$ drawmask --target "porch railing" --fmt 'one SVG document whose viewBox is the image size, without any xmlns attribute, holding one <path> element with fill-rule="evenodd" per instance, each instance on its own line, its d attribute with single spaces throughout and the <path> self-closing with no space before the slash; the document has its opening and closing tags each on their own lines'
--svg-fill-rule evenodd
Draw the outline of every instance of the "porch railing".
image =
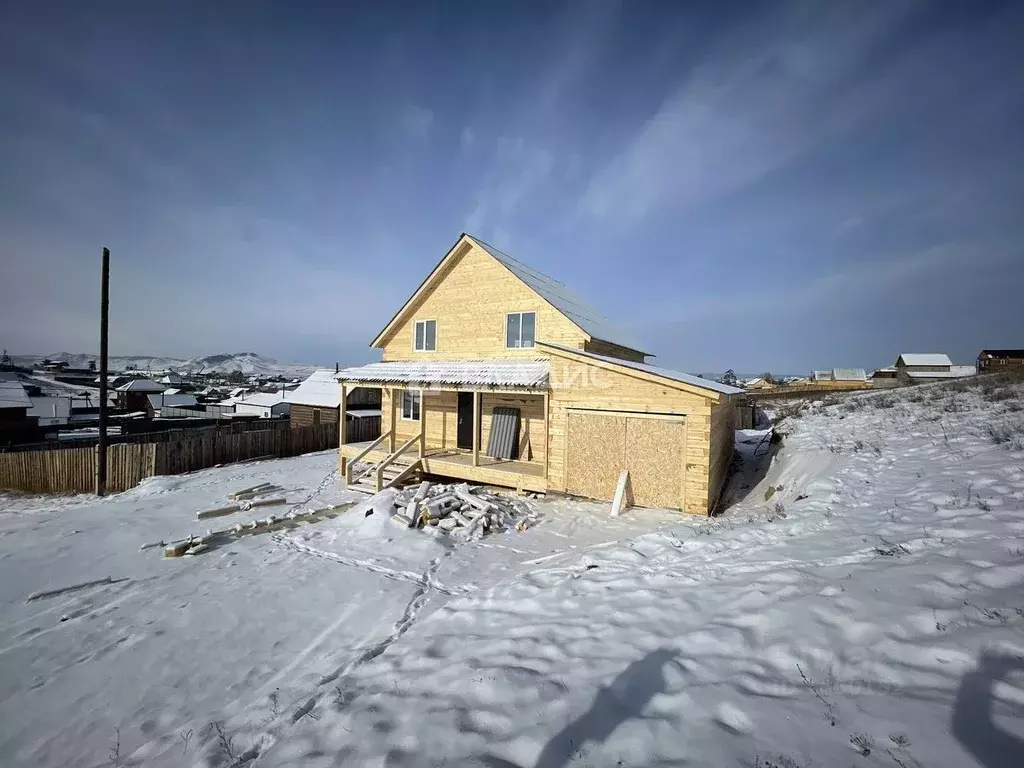
<svg viewBox="0 0 1024 768">
<path fill-rule="evenodd" d="M 382 489 L 383 472 L 385 468 L 394 462 L 397 458 L 414 444 L 420 441 L 422 436 L 422 431 L 409 439 L 393 453 L 376 466 L 375 487 L 378 492 Z M 418 449 L 419 459 L 422 459 L 423 451 L 422 443 Z M 410 471 L 408 467 L 399 477 Z"/>
<path fill-rule="evenodd" d="M 378 447 L 384 441 L 392 435 L 390 430 L 382 434 L 365 448 L 356 456 L 346 462 L 346 473 L 345 475 L 346 485 L 349 485 L 373 471 L 373 466 L 361 472 L 358 476 L 353 477 L 353 468 L 356 463 L 360 461 L 369 453 Z"/>
</svg>

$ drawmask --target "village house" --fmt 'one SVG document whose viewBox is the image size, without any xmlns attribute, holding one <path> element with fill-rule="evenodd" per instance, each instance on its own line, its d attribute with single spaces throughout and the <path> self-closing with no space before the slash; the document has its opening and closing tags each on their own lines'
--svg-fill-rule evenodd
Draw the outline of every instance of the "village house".
<svg viewBox="0 0 1024 768">
<path fill-rule="evenodd" d="M 975 366 L 954 365 L 946 354 L 938 353 L 904 353 L 898 357 L 894 366 L 899 384 L 919 383 L 941 379 L 958 378 L 976 374 Z"/>
<path fill-rule="evenodd" d="M 265 419 L 288 416 L 290 411 L 290 404 L 285 398 L 286 393 L 283 391 L 273 393 L 256 393 L 247 395 L 243 398 L 234 401 L 235 414 L 253 416 Z"/>
<path fill-rule="evenodd" d="M 356 387 L 379 388 L 382 396 L 382 436 L 373 442 L 346 443 L 342 420 L 339 466 L 349 486 L 372 491 L 422 473 L 525 490 L 565 493 L 602 500 L 614 498 L 621 473 L 628 471 L 628 494 L 637 506 L 672 508 L 705 515 L 715 509 L 733 453 L 736 401 L 742 390 L 707 379 L 645 364 L 649 354 L 606 318 L 559 283 L 476 238 L 463 234 L 370 344 L 382 351 L 382 362 L 341 370 L 340 408 L 346 409 L 347 392 Z"/>
<path fill-rule="evenodd" d="M 140 412 L 147 411 L 148 395 L 161 393 L 165 390 L 163 386 L 149 379 L 133 379 L 116 388 L 117 408 L 130 412 Z"/>
<path fill-rule="evenodd" d="M 295 389 L 287 394 L 285 399 L 290 403 L 290 427 L 297 428 L 321 424 L 337 424 L 340 410 L 340 388 L 336 377 L 339 370 L 324 369 L 315 371 Z M 355 388 L 346 395 L 346 436 L 348 443 L 376 439 L 380 433 L 380 390 L 375 388 Z"/>
<path fill-rule="evenodd" d="M 986 349 L 979 353 L 976 364 L 977 373 L 1015 372 L 1019 373 L 1024 372 L 1024 349 Z"/>
<path fill-rule="evenodd" d="M 146 396 L 145 408 L 148 418 L 152 419 L 162 415 L 162 408 L 176 408 L 193 409 L 198 407 L 197 399 L 194 395 L 186 393 L 171 393 L 165 391 L 158 394 L 150 394 Z"/>
<path fill-rule="evenodd" d="M 870 379 L 873 388 L 893 388 L 899 385 L 896 368 L 891 366 L 881 368 L 876 370 L 872 373 Z"/>
</svg>

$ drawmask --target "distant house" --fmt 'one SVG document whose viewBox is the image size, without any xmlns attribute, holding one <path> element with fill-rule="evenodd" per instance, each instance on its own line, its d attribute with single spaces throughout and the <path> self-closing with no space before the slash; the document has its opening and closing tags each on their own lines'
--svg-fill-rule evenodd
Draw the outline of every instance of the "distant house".
<svg viewBox="0 0 1024 768">
<path fill-rule="evenodd" d="M 978 373 L 1012 372 L 1010 371 L 1020 372 L 1024 371 L 1024 349 L 985 349 L 980 352 L 977 359 L 976 368 Z"/>
<path fill-rule="evenodd" d="M 30 397 L 31 405 L 27 413 L 28 416 L 37 418 L 39 426 L 64 426 L 71 420 L 72 406 L 72 397 L 66 397 L 41 396 L 37 397 Z"/>
<path fill-rule="evenodd" d="M 165 388 L 161 385 L 149 379 L 134 379 L 116 388 L 117 400 L 117 407 L 129 411 L 147 411 L 147 395 L 162 393 Z"/>
<path fill-rule="evenodd" d="M 269 418 L 285 416 L 289 415 L 291 404 L 285 398 L 285 392 L 276 393 L 258 393 L 247 396 L 243 399 L 237 400 L 234 404 L 236 414 L 256 416 L 260 418 Z"/>
<path fill-rule="evenodd" d="M 27 411 L 32 407 L 32 402 L 21 383 L 16 381 L 2 380 L 0 384 L 0 424 L 21 425 L 28 421 Z"/>
<path fill-rule="evenodd" d="M 855 368 L 834 368 L 827 370 L 816 370 L 812 372 L 812 381 L 816 384 L 827 385 L 832 389 L 854 388 L 865 387 L 867 383 L 867 375 L 865 369 Z"/>
<path fill-rule="evenodd" d="M 900 383 L 919 383 L 928 381 L 963 377 L 972 375 L 976 372 L 974 366 L 954 365 L 946 354 L 938 353 L 904 353 L 899 356 L 894 366 Z"/>
<path fill-rule="evenodd" d="M 871 375 L 871 383 L 874 388 L 891 388 L 899 385 L 896 368 L 894 367 L 886 367 L 875 370 Z"/>
<path fill-rule="evenodd" d="M 743 385 L 744 389 L 749 390 L 758 390 L 771 388 L 774 384 L 761 377 L 755 377 L 744 382 Z"/>
<path fill-rule="evenodd" d="M 146 399 L 145 408 L 147 415 L 151 419 L 161 415 L 161 409 L 165 407 L 184 408 L 196 407 L 198 404 L 195 396 L 191 394 L 168 394 L 166 391 L 159 394 L 150 394 L 146 395 Z"/>
<path fill-rule="evenodd" d="M 173 385 L 179 385 L 184 383 L 184 378 L 174 371 L 169 371 L 166 375 L 159 379 L 159 383 L 170 386 Z"/>
<path fill-rule="evenodd" d="M 294 428 L 326 423 L 337 424 L 340 407 L 340 385 L 333 370 L 316 370 L 295 389 L 287 394 L 285 399 L 291 404 L 290 415 L 290 426 Z M 375 439 L 380 433 L 380 390 L 358 386 L 347 393 L 346 404 L 346 442 L 356 442 Z"/>
</svg>

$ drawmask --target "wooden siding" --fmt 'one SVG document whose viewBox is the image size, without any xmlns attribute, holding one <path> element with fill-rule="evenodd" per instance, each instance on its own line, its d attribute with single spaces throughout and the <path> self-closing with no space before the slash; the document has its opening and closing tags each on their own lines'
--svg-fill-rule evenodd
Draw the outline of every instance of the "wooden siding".
<svg viewBox="0 0 1024 768">
<path fill-rule="evenodd" d="M 522 311 L 536 311 L 536 339 L 582 349 L 587 335 L 486 252 L 471 243 L 463 245 L 464 252 L 452 259 L 432 290 L 427 291 L 409 311 L 407 317 L 382 339 L 383 361 L 403 360 L 514 357 L 542 357 L 536 348 L 508 349 L 505 345 L 506 313 Z M 415 320 L 436 319 L 436 351 L 416 352 L 413 348 Z"/>
<path fill-rule="evenodd" d="M 739 415 L 735 400 L 731 397 L 723 397 L 719 402 L 713 405 L 711 415 L 709 482 L 709 512 L 713 512 L 724 486 L 735 447 L 735 432 Z"/>
<path fill-rule="evenodd" d="M 597 339 L 592 339 L 585 342 L 584 348 L 586 351 L 605 356 L 635 362 L 644 363 L 646 357 L 642 352 L 601 340 Z"/>
<path fill-rule="evenodd" d="M 292 404 L 290 411 L 290 424 L 292 428 L 298 428 L 314 425 L 314 414 L 319 411 L 319 421 L 315 423 L 326 424 L 336 424 L 338 420 L 339 407 L 326 407 Z"/>
<path fill-rule="evenodd" d="M 526 395 L 483 393 L 481 397 L 481 451 L 485 450 L 488 443 L 493 410 L 497 407 L 511 407 L 520 409 L 521 422 L 520 445 L 522 449 L 528 433 L 533 461 L 544 461 L 544 418 L 543 395 Z M 424 424 L 427 448 L 458 449 L 457 438 L 458 394 L 453 391 L 436 391 L 426 390 L 421 405 L 424 409 Z M 401 444 L 419 432 L 419 421 L 401 420 L 401 390 L 397 390 L 398 394 L 396 413 L 396 442 Z M 387 431 L 390 423 L 390 390 L 384 390 L 382 397 L 382 430 Z"/>
<path fill-rule="evenodd" d="M 647 380 L 624 369 L 608 370 L 580 360 L 573 360 L 566 357 L 552 357 L 549 426 L 549 487 L 568 492 L 566 463 L 567 414 L 572 409 L 589 409 L 686 416 L 686 451 L 684 464 L 685 484 L 684 511 L 708 515 L 710 483 L 711 398 L 680 390 L 670 385 Z"/>
</svg>

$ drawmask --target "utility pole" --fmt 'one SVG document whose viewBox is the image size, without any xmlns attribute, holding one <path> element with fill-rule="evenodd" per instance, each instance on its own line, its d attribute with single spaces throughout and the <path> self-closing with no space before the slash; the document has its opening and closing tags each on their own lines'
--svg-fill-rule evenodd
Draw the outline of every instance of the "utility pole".
<svg viewBox="0 0 1024 768">
<path fill-rule="evenodd" d="M 109 273 L 109 249 L 104 247 L 102 251 L 101 284 L 100 349 L 100 382 L 98 430 L 99 434 L 96 450 L 95 485 L 95 494 L 101 496 L 105 495 L 107 474 L 107 434 L 108 350 Z"/>
</svg>

